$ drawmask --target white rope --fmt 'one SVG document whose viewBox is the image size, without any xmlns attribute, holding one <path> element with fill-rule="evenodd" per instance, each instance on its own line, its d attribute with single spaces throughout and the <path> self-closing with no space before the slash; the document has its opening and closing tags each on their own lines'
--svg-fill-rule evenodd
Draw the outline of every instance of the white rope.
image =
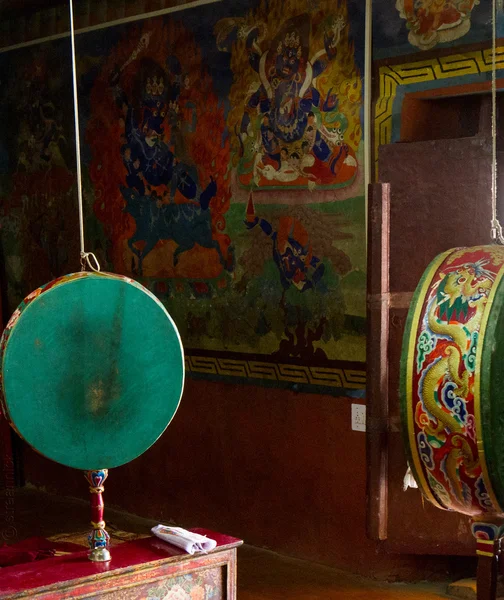
<svg viewBox="0 0 504 600">
<path fill-rule="evenodd" d="M 497 37 L 497 1 L 501 6 L 501 0 L 492 0 L 492 130 L 491 134 L 492 138 L 492 184 L 491 188 L 492 200 L 492 208 L 491 235 L 492 241 L 504 245 L 504 237 L 501 225 L 497 216 L 497 121 L 497 96 L 496 73 L 496 55 L 497 47 L 496 43 Z"/>
<path fill-rule="evenodd" d="M 80 237 L 80 249 L 81 269 L 85 270 L 87 265 L 92 270 L 96 272 L 100 272 L 100 266 L 96 257 L 93 253 L 89 253 L 85 251 L 84 221 L 83 212 L 82 176 L 81 167 L 80 139 L 79 124 L 78 96 L 77 83 L 77 70 L 76 63 L 73 0 L 69 0 L 70 16 L 70 20 L 72 59 L 73 98 L 74 104 L 75 147 L 76 151 L 77 179 L 77 186 L 79 215 Z"/>
</svg>

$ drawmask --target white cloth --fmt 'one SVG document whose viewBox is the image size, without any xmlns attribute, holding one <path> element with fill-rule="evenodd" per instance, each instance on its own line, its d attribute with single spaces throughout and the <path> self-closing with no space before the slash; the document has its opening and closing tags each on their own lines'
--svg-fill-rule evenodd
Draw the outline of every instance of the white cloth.
<svg viewBox="0 0 504 600">
<path fill-rule="evenodd" d="M 206 537 L 199 534 L 188 531 L 182 528 L 157 525 L 151 529 L 152 533 L 159 538 L 182 549 L 192 555 L 198 552 L 205 553 L 214 549 L 218 543 L 214 540 Z"/>
<path fill-rule="evenodd" d="M 418 489 L 418 485 L 413 475 L 413 473 L 408 463 L 408 468 L 403 481 L 403 491 L 405 491 L 409 488 L 416 489 Z"/>
</svg>

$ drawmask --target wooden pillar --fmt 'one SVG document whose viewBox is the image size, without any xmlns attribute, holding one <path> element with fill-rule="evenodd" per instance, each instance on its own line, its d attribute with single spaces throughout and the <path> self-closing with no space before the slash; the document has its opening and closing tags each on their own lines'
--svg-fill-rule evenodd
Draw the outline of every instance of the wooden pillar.
<svg viewBox="0 0 504 600">
<path fill-rule="evenodd" d="M 0 486 L 0 490 L 4 490 L 6 497 L 11 491 L 15 484 L 15 474 L 10 426 L 7 421 L 0 407 Z M 3 331 L 3 315 L 2 298 L 5 288 L 3 284 L 4 279 L 0 276 L 0 336 Z M 0 546 L 5 542 L 13 541 L 11 540 L 17 536 L 13 535 L 11 539 L 4 531 L 3 536 L 9 539 L 0 539 Z M 0 258 L 2 257 L 0 248 Z"/>
<path fill-rule="evenodd" d="M 390 190 L 389 184 L 374 184 L 369 186 L 368 245 L 368 255 L 367 268 L 368 272 L 367 323 L 367 354 L 366 358 L 367 378 L 366 396 L 367 400 L 367 527 L 368 537 L 375 540 L 385 540 L 387 536 L 388 452 L 388 350 L 389 326 L 389 236 Z"/>
<path fill-rule="evenodd" d="M 502 540 L 504 536 L 504 524 L 501 522 L 474 522 L 472 526 L 472 531 L 477 543 L 478 568 L 477 571 L 477 600 L 496 600 L 497 596 L 497 585 L 499 570 L 499 561 L 501 556 L 502 544 Z"/>
</svg>

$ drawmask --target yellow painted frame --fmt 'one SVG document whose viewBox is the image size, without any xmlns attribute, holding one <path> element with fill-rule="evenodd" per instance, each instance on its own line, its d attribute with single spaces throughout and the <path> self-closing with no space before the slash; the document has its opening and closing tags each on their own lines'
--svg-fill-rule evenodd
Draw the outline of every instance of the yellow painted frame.
<svg viewBox="0 0 504 600">
<path fill-rule="evenodd" d="M 383 65 L 378 68 L 379 93 L 375 103 L 374 124 L 374 154 L 375 176 L 378 180 L 378 159 L 380 146 L 392 142 L 392 132 L 393 106 L 400 88 L 421 83 L 428 83 L 455 78 L 492 72 L 492 48 L 461 52 L 435 58 L 414 60 L 410 62 L 393 65 Z M 496 50 L 496 69 L 504 69 L 504 45 L 499 45 Z"/>
</svg>

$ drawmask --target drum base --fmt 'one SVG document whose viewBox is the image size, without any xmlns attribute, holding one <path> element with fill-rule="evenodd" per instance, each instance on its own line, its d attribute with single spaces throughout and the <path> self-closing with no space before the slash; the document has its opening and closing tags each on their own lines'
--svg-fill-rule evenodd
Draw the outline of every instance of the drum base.
<svg viewBox="0 0 504 600">
<path fill-rule="evenodd" d="M 108 469 L 101 469 L 99 470 L 89 471 L 85 472 L 86 479 L 90 485 L 92 518 L 91 524 L 93 528 L 88 537 L 90 551 L 88 555 L 89 559 L 94 562 L 106 562 L 111 560 L 111 556 L 109 550 L 110 537 L 105 528 L 106 525 L 103 519 L 104 513 L 104 504 L 102 495 L 104 490 L 104 482 L 108 476 Z"/>
<path fill-rule="evenodd" d="M 95 548 L 89 552 L 88 557 L 91 561 L 96 562 L 107 562 L 111 560 L 111 556 L 109 550 L 106 548 Z"/>
</svg>

